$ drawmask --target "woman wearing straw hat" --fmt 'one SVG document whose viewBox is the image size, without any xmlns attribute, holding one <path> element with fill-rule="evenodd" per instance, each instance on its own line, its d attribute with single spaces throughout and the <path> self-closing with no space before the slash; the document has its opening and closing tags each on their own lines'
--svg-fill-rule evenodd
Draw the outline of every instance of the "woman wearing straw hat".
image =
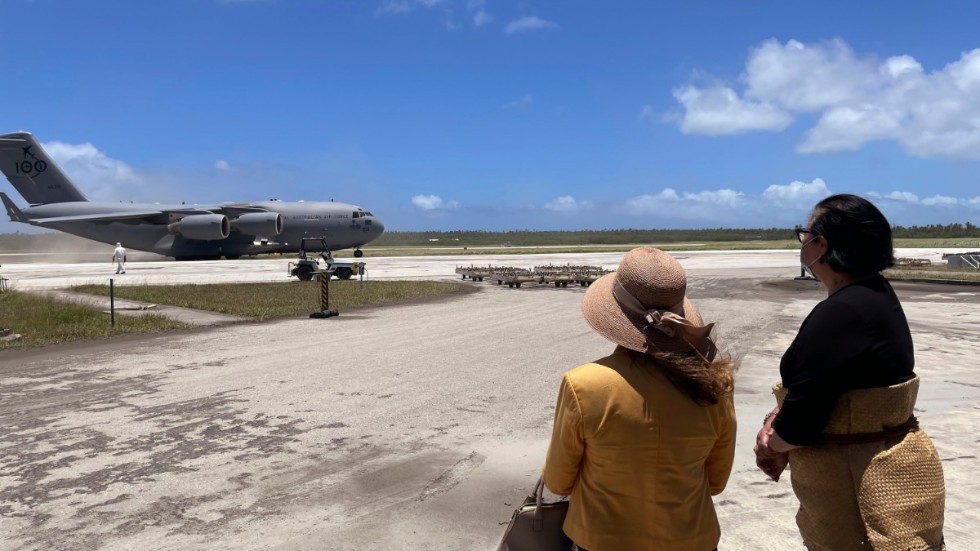
<svg viewBox="0 0 980 551">
<path fill-rule="evenodd" d="M 725 488 L 733 463 L 736 424 L 732 397 L 734 363 L 728 358 L 717 358 L 717 349 L 710 335 L 714 324 L 705 326 L 696 308 L 685 296 L 686 274 L 678 262 L 665 252 L 649 247 L 628 251 L 617 270 L 592 283 L 584 296 L 582 308 L 586 322 L 599 334 L 618 345 L 610 356 L 580 366 L 564 374 L 560 387 L 553 430 L 543 475 L 545 485 L 555 494 L 571 496 L 563 531 L 584 551 L 650 550 L 709 551 L 718 547 L 720 531 L 711 498 Z"/>
<path fill-rule="evenodd" d="M 778 406 L 765 419 L 755 446 L 758 466 L 775 481 L 789 462 L 792 466 L 791 482 L 800 504 L 796 520 L 808 550 L 881 550 L 922 551 L 943 549 L 944 484 L 941 463 L 931 442 L 913 415 L 919 381 L 913 370 L 913 346 L 908 323 L 897 297 L 881 271 L 894 264 L 890 225 L 875 205 L 855 195 L 834 195 L 817 203 L 806 227 L 796 230 L 801 244 L 800 260 L 827 289 L 828 297 L 810 312 L 780 363 L 781 383 L 774 387 Z"/>
</svg>

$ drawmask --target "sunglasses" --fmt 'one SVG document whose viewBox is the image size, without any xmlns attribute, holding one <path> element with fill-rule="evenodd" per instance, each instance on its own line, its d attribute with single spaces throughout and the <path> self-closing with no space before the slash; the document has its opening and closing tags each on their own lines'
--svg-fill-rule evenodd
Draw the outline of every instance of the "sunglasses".
<svg viewBox="0 0 980 551">
<path fill-rule="evenodd" d="M 816 236 L 816 234 L 810 230 L 804 229 L 799 227 L 794 230 L 797 238 L 801 244 L 805 242 L 805 236 L 808 234 Z"/>
</svg>

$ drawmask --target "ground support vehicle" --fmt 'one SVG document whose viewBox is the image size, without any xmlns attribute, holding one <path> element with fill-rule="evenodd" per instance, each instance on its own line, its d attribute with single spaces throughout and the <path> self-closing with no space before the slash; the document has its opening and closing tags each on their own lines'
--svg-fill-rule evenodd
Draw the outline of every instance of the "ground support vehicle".
<svg viewBox="0 0 980 551">
<path fill-rule="evenodd" d="M 366 263 L 362 261 L 351 261 L 337 260 L 332 258 L 328 261 L 325 261 L 322 266 L 317 259 L 313 259 L 309 262 L 290 262 L 287 267 L 288 276 L 294 276 L 303 281 L 310 281 L 315 277 L 319 277 L 323 274 L 330 274 L 341 280 L 347 280 L 356 275 L 360 275 L 366 271 Z"/>
<path fill-rule="evenodd" d="M 296 277 L 302 281 L 309 281 L 321 274 L 333 275 L 342 280 L 348 280 L 354 275 L 362 275 L 365 271 L 366 262 L 337 260 L 333 258 L 323 238 L 302 238 L 298 261 L 287 263 L 287 275 Z M 319 259 L 306 253 L 307 250 L 320 250 Z"/>
</svg>

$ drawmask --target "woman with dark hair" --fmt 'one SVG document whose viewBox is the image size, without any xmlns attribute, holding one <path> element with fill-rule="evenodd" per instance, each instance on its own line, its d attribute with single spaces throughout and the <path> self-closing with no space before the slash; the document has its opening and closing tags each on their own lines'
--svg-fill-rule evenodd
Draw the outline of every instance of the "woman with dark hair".
<svg viewBox="0 0 980 551">
<path fill-rule="evenodd" d="M 801 245 L 800 260 L 826 288 L 828 296 L 809 313 L 780 363 L 781 383 L 774 386 L 778 406 L 766 416 L 755 446 L 758 467 L 775 481 L 791 463 L 791 482 L 800 505 L 796 520 L 807 549 L 824 551 L 877 550 L 943 550 L 944 484 L 941 463 L 932 444 L 913 414 L 919 382 L 914 372 L 913 345 L 908 323 L 896 294 L 881 272 L 894 264 L 891 227 L 880 211 L 867 200 L 853 195 L 834 195 L 817 203 L 806 227 L 795 230 Z"/>
<path fill-rule="evenodd" d="M 595 331 L 618 346 L 612 354 L 564 373 L 559 391 L 553 430 L 543 475 L 544 484 L 555 494 L 571 496 L 563 530 L 580 549 L 591 551 L 708 551 L 716 548 L 721 534 L 711 497 L 724 490 L 733 464 L 736 426 L 732 397 L 734 364 L 727 356 L 719 355 L 711 334 L 713 324 L 705 325 L 695 306 L 685 297 L 686 274 L 675 258 L 657 248 L 643 247 L 627 252 L 617 270 L 592 283 L 581 303 L 585 320 Z"/>
</svg>

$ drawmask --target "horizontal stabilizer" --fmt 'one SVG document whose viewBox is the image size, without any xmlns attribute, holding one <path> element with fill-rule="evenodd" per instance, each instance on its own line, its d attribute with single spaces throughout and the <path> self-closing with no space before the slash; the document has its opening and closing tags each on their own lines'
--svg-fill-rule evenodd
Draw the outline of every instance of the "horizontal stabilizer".
<svg viewBox="0 0 980 551">
<path fill-rule="evenodd" d="M 0 197 L 5 207 L 10 220 L 14 222 L 27 222 L 29 221 L 20 210 L 5 193 L 0 192 Z"/>
</svg>

